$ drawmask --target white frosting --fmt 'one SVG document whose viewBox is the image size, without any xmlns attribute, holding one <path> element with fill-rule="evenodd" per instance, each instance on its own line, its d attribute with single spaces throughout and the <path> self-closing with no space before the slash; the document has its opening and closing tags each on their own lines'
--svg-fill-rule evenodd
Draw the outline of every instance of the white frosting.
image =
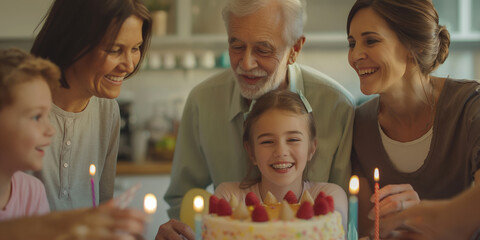
<svg viewBox="0 0 480 240">
<path fill-rule="evenodd" d="M 312 219 L 306 220 L 295 218 L 289 221 L 273 220 L 266 222 L 252 222 L 249 220 L 236 220 L 229 216 L 225 217 L 219 217 L 215 215 L 205 215 L 203 218 L 203 240 L 244 239 L 262 239 L 269 240 L 282 239 L 329 240 L 344 239 L 344 231 L 342 225 L 340 213 L 336 211 L 327 215 L 315 216 Z"/>
</svg>

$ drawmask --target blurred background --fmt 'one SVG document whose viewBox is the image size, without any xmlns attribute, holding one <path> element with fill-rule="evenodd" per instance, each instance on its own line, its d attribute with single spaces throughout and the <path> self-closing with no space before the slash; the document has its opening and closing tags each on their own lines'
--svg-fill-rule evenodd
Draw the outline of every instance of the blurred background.
<svg viewBox="0 0 480 240">
<path fill-rule="evenodd" d="M 221 16 L 221 10 L 224 0 L 145 0 L 152 14 L 154 21 L 154 33 L 150 49 L 139 73 L 124 83 L 121 94 L 118 99 L 121 108 L 122 120 L 121 138 L 115 195 L 118 195 L 137 182 L 141 182 L 142 186 L 132 204 L 136 208 L 143 209 L 143 196 L 149 192 L 154 193 L 159 201 L 157 212 L 153 215 L 146 234 L 148 239 L 154 239 L 158 226 L 168 220 L 166 212 L 168 206 L 163 200 L 163 195 L 169 183 L 169 175 L 175 142 L 176 133 L 187 95 L 193 87 L 210 76 L 229 67 L 226 33 Z M 360 93 L 358 78 L 347 62 L 348 44 L 346 38 L 346 17 L 355 0 L 307 0 L 307 11 L 308 19 L 305 27 L 306 43 L 297 61 L 315 68 L 331 76 L 352 93 L 359 104 L 369 97 Z M 452 41 L 448 60 L 433 74 L 437 76 L 480 80 L 480 14 L 480 0 L 432 0 L 439 13 L 441 25 L 446 25 L 451 34 Z M 39 28 L 39 23 L 49 8 L 53 0 L 0 0 L 0 48 L 18 47 L 28 51 Z"/>
</svg>

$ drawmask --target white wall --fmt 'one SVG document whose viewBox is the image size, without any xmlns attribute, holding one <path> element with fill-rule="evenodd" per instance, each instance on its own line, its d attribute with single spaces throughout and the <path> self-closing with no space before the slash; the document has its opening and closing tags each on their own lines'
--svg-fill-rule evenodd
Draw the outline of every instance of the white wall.
<svg viewBox="0 0 480 240">
<path fill-rule="evenodd" d="M 0 0 L 0 38 L 8 38 L 12 39 L 25 38 L 33 38 L 35 28 L 48 10 L 52 0 Z"/>
</svg>

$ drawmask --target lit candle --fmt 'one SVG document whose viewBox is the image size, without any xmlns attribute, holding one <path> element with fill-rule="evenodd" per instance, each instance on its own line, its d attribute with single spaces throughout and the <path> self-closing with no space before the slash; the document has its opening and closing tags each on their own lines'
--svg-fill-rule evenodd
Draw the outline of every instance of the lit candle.
<svg viewBox="0 0 480 240">
<path fill-rule="evenodd" d="M 91 177 L 91 185 L 92 197 L 92 201 L 93 207 L 96 207 L 96 201 L 95 192 L 95 188 L 94 177 L 96 172 L 96 168 L 94 164 L 91 164 L 89 168 L 89 170 Z"/>
<path fill-rule="evenodd" d="M 350 196 L 349 201 L 349 211 L 348 232 L 348 240 L 356 240 L 358 239 L 358 235 L 357 231 L 358 227 L 358 199 L 356 195 L 358 194 L 359 190 L 359 180 L 358 176 L 354 175 L 353 175 L 350 180 L 349 187 Z"/>
<path fill-rule="evenodd" d="M 374 172 L 375 188 L 375 240 L 379 240 L 379 172 L 378 168 L 375 168 Z"/>
<path fill-rule="evenodd" d="M 202 239 L 202 228 L 201 230 L 202 224 L 202 217 L 201 215 L 203 211 L 204 207 L 204 200 L 202 196 L 198 195 L 194 197 L 193 206 L 195 213 L 195 219 L 194 217 L 195 223 L 195 240 L 199 240 Z"/>
<path fill-rule="evenodd" d="M 155 213 L 156 212 L 157 204 L 157 200 L 154 194 L 150 193 L 149 193 L 145 195 L 144 200 L 144 209 L 145 213 L 147 213 L 149 217 Z M 151 219 L 146 219 L 149 220 Z"/>
<path fill-rule="evenodd" d="M 157 206 L 157 200 L 154 194 L 150 193 L 149 193 L 144 196 L 144 212 L 147 213 L 146 224 L 147 225 L 144 230 L 144 234 L 143 232 L 144 238 L 142 239 L 147 239 L 148 223 L 149 222 L 151 221 L 151 216 L 156 212 Z"/>
</svg>

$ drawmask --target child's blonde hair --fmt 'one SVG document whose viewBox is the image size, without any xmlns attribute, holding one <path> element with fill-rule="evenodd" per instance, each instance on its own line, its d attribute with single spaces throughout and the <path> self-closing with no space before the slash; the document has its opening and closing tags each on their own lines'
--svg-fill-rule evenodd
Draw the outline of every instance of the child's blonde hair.
<svg viewBox="0 0 480 240">
<path fill-rule="evenodd" d="M 13 103 L 12 89 L 17 85 L 22 83 L 31 81 L 36 77 L 40 77 L 52 88 L 57 85 L 60 78 L 60 71 L 58 67 L 51 62 L 47 60 L 33 56 L 21 50 L 15 48 L 11 48 L 6 50 L 0 50 L 0 110 Z"/>
<path fill-rule="evenodd" d="M 246 144 L 251 144 L 251 129 L 260 116 L 266 112 L 273 109 L 285 110 L 300 115 L 304 115 L 308 122 L 310 142 L 313 142 L 316 138 L 316 127 L 313 115 L 307 108 L 299 95 L 288 90 L 274 90 L 264 95 L 257 99 L 251 110 L 248 114 L 244 122 L 243 143 Z M 251 161 L 247 161 L 249 165 L 247 175 L 241 182 L 240 188 L 247 188 L 261 181 L 261 175 L 258 169 L 253 165 Z M 307 167 L 306 167 L 303 175 L 305 180 L 306 178 Z"/>
</svg>

